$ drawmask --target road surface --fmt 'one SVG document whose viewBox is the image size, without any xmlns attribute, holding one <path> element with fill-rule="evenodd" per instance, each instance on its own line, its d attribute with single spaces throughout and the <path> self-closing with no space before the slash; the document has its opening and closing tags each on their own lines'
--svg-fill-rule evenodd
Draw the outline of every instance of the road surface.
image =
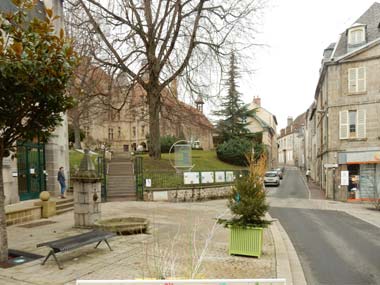
<svg viewBox="0 0 380 285">
<path fill-rule="evenodd" d="M 344 212 L 319 209 L 312 209 L 307 207 L 308 203 L 312 204 L 309 198 L 309 192 L 299 170 L 295 168 L 285 170 L 285 175 L 280 187 L 268 187 L 268 194 L 269 200 L 274 199 L 289 200 L 293 201 L 290 207 L 271 207 L 270 212 L 271 217 L 278 219 L 288 234 L 297 252 L 308 284 L 354 285 L 375 284 L 380 284 L 380 228 L 367 223 Z"/>
</svg>

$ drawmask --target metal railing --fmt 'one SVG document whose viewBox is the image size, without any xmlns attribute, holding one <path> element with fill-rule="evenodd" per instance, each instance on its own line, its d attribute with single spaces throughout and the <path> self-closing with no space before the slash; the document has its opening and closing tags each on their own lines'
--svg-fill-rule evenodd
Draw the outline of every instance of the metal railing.
<svg viewBox="0 0 380 285">
<path fill-rule="evenodd" d="M 244 177 L 248 175 L 248 169 L 242 169 L 240 170 L 210 170 L 185 172 L 181 172 L 177 173 L 173 171 L 164 171 L 144 172 L 143 176 L 144 190 L 149 190 L 153 191 L 155 190 L 195 188 L 199 188 L 200 187 L 204 188 L 211 187 L 228 185 L 232 185 L 237 177 Z M 185 176 L 189 176 L 186 179 Z"/>
</svg>

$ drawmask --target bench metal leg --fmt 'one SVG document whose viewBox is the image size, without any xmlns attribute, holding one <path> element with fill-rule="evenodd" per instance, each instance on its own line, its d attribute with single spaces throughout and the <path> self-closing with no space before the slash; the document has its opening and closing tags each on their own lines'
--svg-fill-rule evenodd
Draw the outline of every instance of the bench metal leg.
<svg viewBox="0 0 380 285">
<path fill-rule="evenodd" d="M 52 250 L 51 250 L 45 258 L 41 264 L 42 265 L 44 265 L 48 259 L 52 254 L 53 253 L 55 252 Z"/>
<path fill-rule="evenodd" d="M 50 256 L 54 256 L 53 257 L 55 260 L 59 268 L 59 269 L 63 269 L 63 267 L 58 260 L 55 254 L 54 250 L 51 250 L 44 260 L 41 264 L 42 265 L 44 265 Z"/>
<path fill-rule="evenodd" d="M 106 239 L 103 240 L 99 241 L 95 247 L 96 249 L 102 241 L 104 241 L 107 245 L 111 252 L 112 251 L 113 251 L 108 242 Z"/>
</svg>

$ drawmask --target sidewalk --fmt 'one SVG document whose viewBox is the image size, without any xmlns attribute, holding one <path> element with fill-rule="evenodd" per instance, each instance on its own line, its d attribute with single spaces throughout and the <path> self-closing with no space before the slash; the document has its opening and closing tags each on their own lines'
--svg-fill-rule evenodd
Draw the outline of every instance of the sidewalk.
<svg viewBox="0 0 380 285">
<path fill-rule="evenodd" d="M 41 260 L 37 260 L 7 269 L 0 269 L 0 284 L 75 284 L 75 279 L 120 279 L 159 278 L 163 276 L 189 277 L 191 270 L 195 268 L 197 263 L 202 259 L 202 264 L 199 271 L 195 274 L 195 278 L 276 278 L 276 253 L 271 229 L 264 230 L 264 239 L 263 254 L 261 258 L 253 258 L 238 256 L 229 256 L 228 251 L 228 240 L 229 230 L 220 225 L 215 225 L 215 218 L 222 213 L 226 213 L 226 200 L 216 200 L 198 203 L 133 202 L 113 202 L 102 204 L 102 214 L 104 218 L 123 216 L 136 216 L 149 218 L 151 225 L 150 234 L 145 234 L 125 236 L 118 236 L 110 240 L 112 252 L 104 245 L 95 250 L 92 245 L 57 256 L 65 268 L 60 271 L 52 258 L 44 266 L 40 266 Z M 37 243 L 74 235 L 87 230 L 73 229 L 73 211 L 68 213 L 48 219 L 53 223 L 36 227 L 28 228 L 17 225 L 8 227 L 9 247 L 15 249 L 43 255 L 48 254 L 48 248 L 35 248 Z M 203 257 L 203 251 L 208 241 L 209 245 Z M 30 224 L 46 220 L 40 220 L 27 223 Z"/>
</svg>

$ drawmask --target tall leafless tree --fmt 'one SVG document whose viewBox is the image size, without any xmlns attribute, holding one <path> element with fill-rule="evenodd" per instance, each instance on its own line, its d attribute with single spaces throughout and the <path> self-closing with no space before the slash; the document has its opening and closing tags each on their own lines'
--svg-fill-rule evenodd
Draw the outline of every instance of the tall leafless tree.
<svg viewBox="0 0 380 285">
<path fill-rule="evenodd" d="M 212 80 L 218 78 L 228 59 L 229 52 L 233 49 L 238 50 L 251 46 L 254 42 L 254 32 L 256 13 L 262 6 L 261 0 L 116 0 L 109 1 L 85 0 L 69 0 L 70 3 L 79 3 L 87 17 L 86 21 L 90 22 L 100 39 L 103 51 L 94 56 L 99 62 L 119 69 L 144 88 L 147 93 L 147 100 L 149 112 L 149 154 L 156 159 L 160 159 L 160 130 L 159 126 L 160 118 L 161 92 L 176 78 L 182 79 L 189 95 L 202 91 Z"/>
</svg>

